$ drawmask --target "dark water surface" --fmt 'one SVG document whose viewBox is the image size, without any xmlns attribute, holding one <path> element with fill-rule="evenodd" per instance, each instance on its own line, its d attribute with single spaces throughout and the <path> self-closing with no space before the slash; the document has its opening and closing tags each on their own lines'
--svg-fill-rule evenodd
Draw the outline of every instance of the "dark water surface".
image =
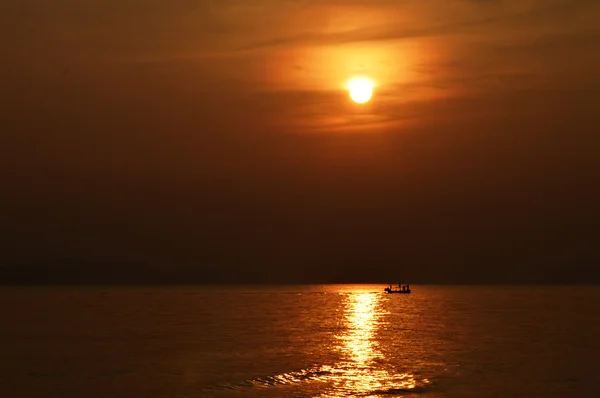
<svg viewBox="0 0 600 398">
<path fill-rule="evenodd" d="M 414 286 L 412 295 L 385 295 L 380 285 L 316 285 L 312 286 L 240 287 L 88 287 L 0 288 L 1 325 L 0 330 L 0 397 L 114 397 L 391 397 L 600 397 L 600 287 L 478 287 Z"/>
</svg>

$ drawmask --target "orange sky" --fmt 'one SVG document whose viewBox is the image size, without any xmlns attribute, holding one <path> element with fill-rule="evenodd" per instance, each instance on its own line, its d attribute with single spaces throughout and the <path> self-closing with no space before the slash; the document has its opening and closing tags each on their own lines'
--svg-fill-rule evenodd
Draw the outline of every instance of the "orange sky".
<svg viewBox="0 0 600 398">
<path fill-rule="evenodd" d="M 600 35 L 597 25 L 600 6 L 594 1 L 487 1 L 284 1 L 234 2 L 190 0 L 167 5 L 157 1 L 19 1 L 9 0 L 3 15 L 2 44 L 7 57 L 3 79 L 18 92 L 20 85 L 43 85 L 46 94 L 59 102 L 61 91 L 82 90 L 95 101 L 113 95 L 123 96 L 147 95 L 146 89 L 169 96 L 169 103 L 185 102 L 186 106 L 219 107 L 225 102 L 265 96 L 277 103 L 276 112 L 252 110 L 253 115 L 272 121 L 282 118 L 292 131 L 295 121 L 304 132 L 342 122 L 349 128 L 352 124 L 346 103 L 335 95 L 352 75 L 363 72 L 378 82 L 377 103 L 371 110 L 379 119 L 403 126 L 405 117 L 432 118 L 414 110 L 419 104 L 460 97 L 493 97 L 521 90 L 544 89 L 548 90 L 597 88 L 600 57 L 595 49 Z M 29 107 L 35 98 L 27 98 L 20 105 Z M 454 117 L 468 118 L 466 109 Z"/>
<path fill-rule="evenodd" d="M 99 253 L 95 240 L 114 248 L 113 255 L 135 256 L 161 235 L 160 225 L 186 231 L 199 229 L 225 246 L 241 236 L 255 236 L 248 255 L 270 251 L 267 243 L 279 224 L 291 234 L 276 244 L 282 253 L 296 252 L 308 244 L 316 258 L 319 252 L 310 236 L 318 220 L 329 224 L 356 217 L 358 224 L 398 217 L 391 227 L 358 230 L 374 236 L 370 248 L 387 246 L 387 235 L 415 236 L 417 246 L 427 241 L 430 232 L 412 233 L 429 222 L 439 240 L 457 213 L 465 213 L 467 236 L 478 237 L 482 213 L 507 223 L 500 232 L 489 232 L 489 243 L 505 237 L 530 214 L 534 230 L 542 230 L 552 213 L 561 220 L 588 219 L 598 173 L 600 66 L 600 2 L 589 0 L 455 0 L 368 0 L 262 1 L 186 0 L 167 2 L 156 0 L 6 0 L 0 8 L 0 46 L 3 56 L 2 71 L 0 173 L 7 217 L 25 230 L 39 231 L 32 242 L 4 230 L 14 241 L 9 257 L 26 257 L 28 243 L 49 255 Z M 156 219 L 156 231 L 135 243 L 114 243 L 109 227 L 73 244 L 74 236 L 87 236 L 81 213 L 95 220 Z M 377 83 L 372 101 L 362 107 L 350 102 L 343 85 L 354 74 L 366 74 Z M 245 225 L 219 231 L 218 213 L 228 218 L 226 206 L 239 206 Z M 164 252 L 195 252 L 192 238 Z M 48 235 L 55 220 L 64 220 L 64 231 Z M 274 220 L 264 222 L 250 214 L 270 213 Z M 441 221 L 420 222 L 434 211 Z M 517 210 L 507 222 L 505 205 Z M 53 206 L 49 216 L 43 208 Z"/>
</svg>

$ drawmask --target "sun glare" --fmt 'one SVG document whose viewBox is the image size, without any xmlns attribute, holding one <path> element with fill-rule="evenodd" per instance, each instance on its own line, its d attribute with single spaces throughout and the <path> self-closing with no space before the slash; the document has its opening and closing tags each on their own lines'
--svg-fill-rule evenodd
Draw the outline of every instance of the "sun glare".
<svg viewBox="0 0 600 398">
<path fill-rule="evenodd" d="M 365 103 L 371 99 L 373 91 L 374 84 L 371 80 L 365 77 L 356 77 L 347 82 L 347 87 L 349 91 L 350 98 L 357 103 Z"/>
</svg>

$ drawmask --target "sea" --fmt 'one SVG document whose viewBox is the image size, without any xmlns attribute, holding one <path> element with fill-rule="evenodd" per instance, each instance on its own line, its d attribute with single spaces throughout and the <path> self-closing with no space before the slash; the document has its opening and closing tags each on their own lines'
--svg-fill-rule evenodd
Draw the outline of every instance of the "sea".
<svg viewBox="0 0 600 398">
<path fill-rule="evenodd" d="M 600 286 L 447 286 L 411 285 L 412 294 L 385 294 L 385 285 L 290 285 L 282 286 L 170 286 L 0 287 L 0 397 L 120 398 L 353 397 L 544 397 L 600 397 Z"/>
</svg>

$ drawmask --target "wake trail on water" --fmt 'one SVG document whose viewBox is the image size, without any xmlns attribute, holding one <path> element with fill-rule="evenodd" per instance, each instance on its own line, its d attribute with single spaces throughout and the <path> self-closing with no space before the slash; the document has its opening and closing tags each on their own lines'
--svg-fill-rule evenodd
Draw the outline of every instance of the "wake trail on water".
<svg viewBox="0 0 600 398">
<path fill-rule="evenodd" d="M 272 375 L 258 377 L 237 382 L 211 385 L 205 387 L 200 390 L 205 391 L 256 389 L 267 389 L 282 386 L 290 386 L 313 382 L 321 382 L 325 384 L 322 394 L 315 396 L 324 398 L 336 393 L 342 393 L 347 396 L 393 395 L 409 394 L 419 394 L 427 392 L 427 388 L 431 383 L 428 379 L 416 377 L 407 373 L 401 374 L 392 374 L 386 373 L 385 379 L 381 378 L 381 370 L 374 369 L 370 372 L 364 369 L 360 371 L 363 378 L 374 378 L 365 386 L 360 385 L 360 380 L 352 377 L 356 375 L 345 364 L 341 363 L 336 366 L 325 365 Z"/>
</svg>

